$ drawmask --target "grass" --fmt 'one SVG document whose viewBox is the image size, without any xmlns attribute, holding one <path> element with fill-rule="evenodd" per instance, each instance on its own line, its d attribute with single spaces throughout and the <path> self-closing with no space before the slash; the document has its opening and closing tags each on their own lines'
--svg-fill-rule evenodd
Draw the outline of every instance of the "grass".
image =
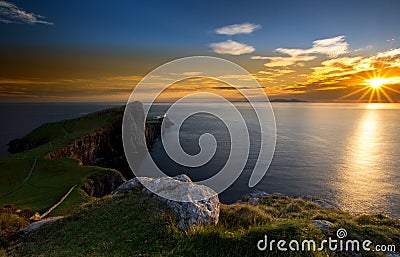
<svg viewBox="0 0 400 257">
<path fill-rule="evenodd" d="M 2 196 L 20 184 L 28 174 L 34 161 L 36 157 L 41 156 L 48 152 L 50 149 L 48 145 L 43 145 L 45 146 L 38 147 L 30 151 L 20 153 L 5 157 L 0 157 L 0 174 L 1 178 L 0 183 L 0 202 L 2 197 Z"/>
<path fill-rule="evenodd" d="M 73 186 L 83 184 L 86 178 L 94 174 L 108 171 L 109 169 L 91 166 L 80 166 L 78 160 L 69 158 L 62 158 L 54 160 L 50 160 L 45 158 L 40 158 L 37 162 L 36 167 L 30 179 L 16 191 L 0 200 L 0 205 L 10 204 L 22 209 L 26 208 L 30 208 L 41 213 L 46 210 L 54 204 Z"/>
<path fill-rule="evenodd" d="M 104 128 L 117 119 L 122 117 L 124 109 L 124 106 L 108 109 L 81 116 L 78 118 L 49 123 L 44 124 L 35 129 L 25 136 L 21 138 L 12 140 L 10 143 L 11 148 L 17 148 L 16 151 L 24 150 L 29 150 L 52 142 L 53 147 L 59 147 L 81 136 L 89 134 L 90 132 Z M 16 145 L 20 145 L 24 147 L 11 147 Z"/>
<path fill-rule="evenodd" d="M 375 243 L 400 245 L 400 221 L 390 219 L 382 215 L 365 215 L 356 217 L 344 212 L 324 208 L 307 201 L 280 196 L 276 196 L 263 200 L 261 204 L 256 206 L 244 204 L 221 205 L 220 221 L 217 226 L 208 226 L 198 227 L 185 232 L 179 231 L 175 224 L 175 216 L 169 212 L 166 206 L 149 196 L 138 193 L 123 196 L 107 197 L 87 204 L 61 221 L 44 227 L 13 242 L 11 246 L 11 254 L 17 256 L 39 256 L 43 255 L 60 256 L 328 256 L 347 256 L 348 253 L 332 252 L 278 252 L 277 250 L 264 252 L 258 251 L 255 244 L 267 234 L 269 240 L 275 240 L 284 239 L 288 241 L 295 239 L 300 241 L 304 239 L 313 239 L 318 242 L 330 236 L 334 237 L 334 232 L 323 232 L 312 224 L 312 220 L 316 218 L 325 218 L 333 223 L 335 228 L 347 228 L 349 239 L 369 239 Z M 362 256 L 384 256 L 373 252 L 362 252 Z"/>
<path fill-rule="evenodd" d="M 62 146 L 81 136 L 86 135 L 92 131 L 103 128 L 122 116 L 124 107 L 119 107 L 108 109 L 83 116 L 79 118 L 57 122 L 45 124 L 35 129 L 30 133 L 17 141 L 26 148 L 32 147 L 32 149 L 6 157 L 0 158 L 0 206 L 10 204 L 20 209 L 29 208 L 39 212 L 43 212 L 55 203 L 74 185 L 81 185 L 85 181 L 87 177 L 97 173 L 107 172 L 109 169 L 99 167 L 87 166 L 81 166 L 78 160 L 67 158 L 63 158 L 52 160 L 44 158 L 50 151 Z M 68 204 L 72 207 L 75 203 L 79 204 L 87 201 L 86 197 L 77 191 L 72 193 L 68 198 L 65 205 L 59 207 L 56 213 L 62 214 L 62 208 L 69 209 Z M 29 173 L 36 158 L 38 159 L 31 176 L 24 184 L 22 184 Z"/>
<path fill-rule="evenodd" d="M 78 185 L 63 203 L 52 212 L 49 216 L 65 215 L 72 212 L 83 204 L 93 200 L 79 187 L 85 183 L 88 177 L 110 172 L 110 169 L 91 166 L 81 166 L 79 160 L 69 158 L 49 159 L 45 157 L 51 151 L 67 144 L 79 137 L 88 134 L 92 131 L 107 127 L 110 123 L 121 117 L 124 109 L 123 107 L 117 107 L 82 116 L 80 118 L 45 124 L 35 129 L 23 138 L 14 140 L 11 144 L 15 150 L 26 150 L 9 156 L 0 158 L 0 206 L 12 206 L 12 208 L 1 208 L 0 213 L 0 245 L 3 245 L 9 241 L 9 236 L 23 226 L 29 224 L 29 218 L 35 212 L 43 213 L 60 200 L 63 195 L 74 185 Z M 21 208 L 23 212 L 16 212 Z M 4 253 L 0 250 L 0 256 Z"/>
</svg>

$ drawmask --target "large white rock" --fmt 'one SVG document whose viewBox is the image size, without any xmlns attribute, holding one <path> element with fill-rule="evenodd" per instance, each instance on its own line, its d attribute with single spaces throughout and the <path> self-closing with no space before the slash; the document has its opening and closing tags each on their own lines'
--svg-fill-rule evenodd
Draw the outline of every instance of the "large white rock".
<svg viewBox="0 0 400 257">
<path fill-rule="evenodd" d="M 199 225 L 212 224 L 216 225 L 218 223 L 220 208 L 220 204 L 217 193 L 210 188 L 205 186 L 192 183 L 191 179 L 186 175 L 179 175 L 173 178 L 166 177 L 158 178 L 152 178 L 142 177 L 131 179 L 120 186 L 113 194 L 117 194 L 140 190 L 144 193 L 153 195 L 156 199 L 165 203 L 177 216 L 178 227 L 183 230 Z M 205 199 L 203 200 L 196 200 L 198 199 Z M 175 201 L 177 199 L 180 201 Z"/>
</svg>

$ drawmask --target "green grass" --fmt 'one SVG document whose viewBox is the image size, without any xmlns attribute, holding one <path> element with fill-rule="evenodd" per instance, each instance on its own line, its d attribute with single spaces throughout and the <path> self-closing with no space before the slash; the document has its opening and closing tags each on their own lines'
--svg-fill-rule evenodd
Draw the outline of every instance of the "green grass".
<svg viewBox="0 0 400 257">
<path fill-rule="evenodd" d="M 7 193 L 21 183 L 28 174 L 34 161 L 36 157 L 41 156 L 48 152 L 51 148 L 47 145 L 43 145 L 45 146 L 38 147 L 32 150 L 9 156 L 0 158 L 0 178 L 1 176 L 0 185 L 0 201 L 3 194 Z"/>
<path fill-rule="evenodd" d="M 73 140 L 98 129 L 104 128 L 117 119 L 122 117 L 124 107 L 119 107 L 108 109 L 83 116 L 79 118 L 57 122 L 45 124 L 37 128 L 18 141 L 27 147 L 36 146 L 32 149 L 6 157 L 0 158 L 0 206 L 10 204 L 22 209 L 29 208 L 41 213 L 50 207 L 55 203 L 74 185 L 81 185 L 87 177 L 97 173 L 105 172 L 109 170 L 99 167 L 85 166 L 81 166 L 78 160 L 67 158 L 63 158 L 52 160 L 45 157 L 50 151 L 67 144 Z M 85 196 L 79 193 L 77 188 L 68 198 L 66 203 L 56 209 L 56 213 L 63 214 L 63 209 L 68 210 L 74 206 L 88 201 Z M 36 158 L 38 158 L 36 165 L 31 176 L 27 182 L 22 185 L 21 184 L 28 175 Z"/>
<path fill-rule="evenodd" d="M 66 215 L 71 213 L 77 209 L 82 205 L 91 201 L 93 197 L 89 197 L 80 187 L 76 187 L 71 193 L 65 200 L 64 202 L 51 212 L 49 216 L 61 216 Z"/>
<path fill-rule="evenodd" d="M 87 177 L 96 173 L 104 172 L 110 170 L 105 168 L 90 166 L 80 166 L 78 160 L 69 158 L 63 158 L 52 160 L 44 158 L 40 158 L 37 162 L 35 169 L 30 179 L 20 188 L 11 194 L 1 199 L 0 200 L 0 205 L 10 204 L 18 207 L 19 208 L 30 208 L 41 213 L 43 212 L 54 204 L 74 185 L 81 185 Z"/>
<path fill-rule="evenodd" d="M 327 209 L 306 201 L 278 196 L 264 200 L 261 205 L 255 206 L 240 204 L 221 206 L 220 220 L 217 226 L 203 226 L 184 232 L 178 230 L 175 224 L 175 218 L 164 205 L 150 196 L 139 193 L 124 196 L 106 197 L 100 200 L 95 200 L 68 216 L 64 220 L 44 227 L 13 242 L 10 249 L 14 249 L 11 254 L 17 256 L 39 256 L 43 255 L 60 256 L 328 256 L 346 256 L 345 253 L 321 252 L 259 252 L 256 246 L 258 241 L 268 235 L 269 240 L 274 240 L 284 239 L 288 241 L 293 240 L 313 239 L 318 242 L 335 232 L 325 234 L 311 223 L 314 218 L 324 218 L 333 222 L 335 228 L 345 228 L 349 232 L 348 239 L 368 239 L 376 243 L 400 245 L 400 221 L 390 219 L 381 215 L 365 215 L 356 217 L 344 212 Z M 363 256 L 383 256 L 372 252 L 368 253 L 362 252 Z"/>
<path fill-rule="evenodd" d="M 21 138 L 10 141 L 11 146 L 19 144 L 24 146 L 25 149 L 32 149 L 45 144 L 52 143 L 53 147 L 59 147 L 81 136 L 89 134 L 90 132 L 104 128 L 117 119 L 122 117 L 125 106 L 121 106 L 96 112 L 82 116 L 78 118 L 49 123 L 44 124 L 35 129 L 25 136 Z"/>
<path fill-rule="evenodd" d="M 114 256 L 137 256 L 148 253 L 167 254 L 170 249 L 164 246 L 173 245 L 173 238 L 169 237 L 168 226 L 172 224 L 173 216 L 168 213 L 165 206 L 150 197 L 135 195 L 123 199 L 119 197 L 115 198 L 106 198 L 88 205 L 80 211 L 53 225 L 28 235 L 19 249 L 17 255 L 30 256 L 46 255 L 55 256 L 77 256 L 81 255 L 90 256 L 97 256 L 101 255 Z"/>
</svg>

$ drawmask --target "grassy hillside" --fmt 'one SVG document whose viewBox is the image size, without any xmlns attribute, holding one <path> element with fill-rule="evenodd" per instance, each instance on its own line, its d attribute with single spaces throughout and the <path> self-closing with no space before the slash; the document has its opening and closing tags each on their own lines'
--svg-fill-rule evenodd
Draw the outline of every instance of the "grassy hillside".
<svg viewBox="0 0 400 257">
<path fill-rule="evenodd" d="M 109 169 L 99 167 L 85 166 L 81 166 L 78 160 L 67 158 L 63 158 L 52 160 L 45 157 L 50 151 L 67 144 L 73 140 L 90 132 L 107 126 L 116 119 L 121 117 L 124 107 L 118 107 L 97 112 L 80 117 L 80 118 L 45 124 L 35 129 L 23 138 L 14 140 L 10 145 L 15 150 L 26 150 L 7 157 L 0 158 L 0 207 L 7 204 L 13 205 L 20 209 L 29 208 L 35 211 L 42 212 L 54 204 L 74 185 L 79 185 L 83 183 L 87 177 L 97 173 L 107 172 Z M 66 201 L 83 202 L 85 197 L 83 197 L 77 192 L 71 195 Z"/>
<path fill-rule="evenodd" d="M 81 136 L 86 135 L 91 132 L 105 127 L 116 119 L 122 117 L 124 109 L 124 106 L 107 109 L 82 116 L 78 118 L 49 123 L 44 124 L 35 129 L 24 137 L 12 140 L 9 144 L 9 148 L 10 152 L 15 153 L 32 149 L 49 143 L 54 148 L 65 144 Z"/>
<path fill-rule="evenodd" d="M 174 217 L 164 205 L 149 196 L 136 193 L 125 196 L 107 197 L 92 202 L 61 221 L 44 227 L 14 242 L 11 247 L 11 254 L 17 256 L 38 256 L 42 255 L 61 256 L 328 256 L 349 256 L 348 253 L 316 252 L 261 252 L 257 250 L 256 243 L 266 235 L 271 239 L 301 240 L 306 239 L 322 240 L 334 232 L 324 233 L 312 224 L 312 219 L 324 219 L 330 221 L 334 224 L 333 229 L 344 228 L 348 230 L 348 238 L 355 239 L 366 239 L 383 244 L 400 244 L 400 222 L 379 215 L 370 217 L 366 215 L 355 217 L 344 212 L 327 209 L 306 201 L 279 196 L 275 196 L 262 201 L 260 205 L 255 206 L 244 204 L 222 205 L 219 225 L 202 227 L 186 232 L 179 231 L 175 226 Z M 372 252 L 362 252 L 363 256 L 385 256 Z"/>
</svg>

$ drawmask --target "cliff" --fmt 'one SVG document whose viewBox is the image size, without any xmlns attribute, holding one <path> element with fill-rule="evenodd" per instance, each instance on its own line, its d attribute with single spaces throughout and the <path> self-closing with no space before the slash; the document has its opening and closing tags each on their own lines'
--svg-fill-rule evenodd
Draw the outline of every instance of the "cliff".
<svg viewBox="0 0 400 257">
<path fill-rule="evenodd" d="M 87 178 L 86 182 L 81 186 L 82 189 L 87 195 L 99 198 L 109 194 L 118 188 L 122 184 L 126 181 L 122 175 L 118 171 L 112 170 L 102 173 L 93 175 Z"/>
<path fill-rule="evenodd" d="M 69 157 L 79 159 L 83 165 L 91 165 L 112 168 L 120 171 L 123 176 L 128 179 L 133 177 L 131 170 L 125 156 L 122 140 L 122 124 L 123 112 L 118 112 L 114 119 L 107 127 L 93 131 L 83 136 L 77 138 L 68 144 L 64 146 L 52 151 L 48 154 L 48 158 L 53 159 L 64 157 Z M 144 131 L 145 137 L 145 143 L 149 149 L 152 145 L 161 134 L 162 120 L 152 120 L 146 123 Z M 135 103 L 134 102 L 132 111 L 135 115 L 142 116 L 143 108 L 141 104 Z M 140 141 L 142 137 L 141 134 L 143 129 L 139 129 L 141 125 L 138 121 L 138 127 L 134 129 L 135 138 Z M 165 124 L 171 124 L 169 121 Z"/>
</svg>

